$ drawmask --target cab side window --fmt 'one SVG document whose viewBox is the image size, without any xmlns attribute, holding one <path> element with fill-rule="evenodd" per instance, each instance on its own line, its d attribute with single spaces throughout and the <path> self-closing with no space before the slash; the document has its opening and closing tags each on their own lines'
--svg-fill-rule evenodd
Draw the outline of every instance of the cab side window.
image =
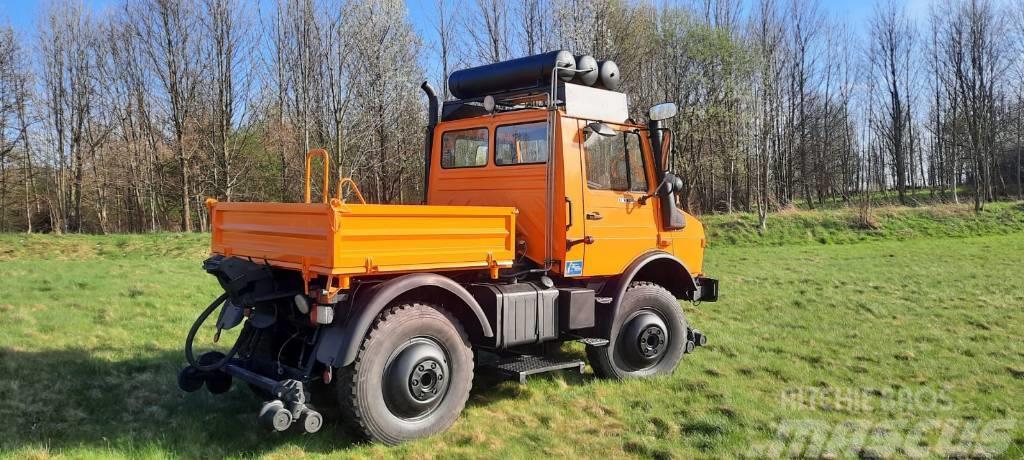
<svg viewBox="0 0 1024 460">
<path fill-rule="evenodd" d="M 495 140 L 495 164 L 500 166 L 543 163 L 547 161 L 548 154 L 547 127 L 546 122 L 534 122 L 523 124 L 500 126 L 496 129 Z"/>
<path fill-rule="evenodd" d="M 442 135 L 441 148 L 441 164 L 442 168 L 480 167 L 486 165 L 488 160 L 488 128 L 473 128 L 446 132 Z"/>
<path fill-rule="evenodd" d="M 615 131 L 615 136 L 603 136 L 586 128 L 584 132 L 584 139 L 583 143 L 586 165 L 588 187 L 593 190 L 602 190 L 647 192 L 648 186 L 639 136 L 637 132 L 627 132 Z"/>
</svg>

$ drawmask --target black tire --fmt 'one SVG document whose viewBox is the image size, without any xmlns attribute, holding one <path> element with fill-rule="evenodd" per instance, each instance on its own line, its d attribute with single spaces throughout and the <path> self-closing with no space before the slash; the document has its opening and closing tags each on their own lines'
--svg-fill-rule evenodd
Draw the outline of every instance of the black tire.
<svg viewBox="0 0 1024 460">
<path fill-rule="evenodd" d="M 393 445 L 409 440 L 429 436 L 448 429 L 458 418 L 466 403 L 472 385 L 474 361 L 467 334 L 452 315 L 431 305 L 416 302 L 388 307 L 374 323 L 361 345 L 357 358 L 351 365 L 339 370 L 337 378 L 338 399 L 345 418 L 364 436 L 373 441 Z"/>
<path fill-rule="evenodd" d="M 687 323 L 677 299 L 666 289 L 656 284 L 647 282 L 632 282 L 626 292 L 612 325 L 609 345 L 599 347 L 591 346 L 586 347 L 588 359 L 596 375 L 601 378 L 618 379 L 670 374 L 675 370 L 686 349 L 687 335 Z"/>
<path fill-rule="evenodd" d="M 218 371 L 216 371 L 207 375 L 205 383 L 208 391 L 212 394 L 217 395 L 225 393 L 231 389 L 233 380 L 231 375 Z"/>
<path fill-rule="evenodd" d="M 185 392 L 194 392 L 203 387 L 204 383 L 201 372 L 189 365 L 179 371 L 177 379 L 178 387 Z"/>
<path fill-rule="evenodd" d="M 225 393 L 231 389 L 233 379 L 231 375 L 224 373 L 219 370 L 204 372 L 205 383 L 208 391 L 212 394 L 218 395 Z M 216 351 L 210 351 L 200 356 L 197 361 L 200 366 L 210 366 L 221 361 L 226 357 L 223 353 Z"/>
</svg>

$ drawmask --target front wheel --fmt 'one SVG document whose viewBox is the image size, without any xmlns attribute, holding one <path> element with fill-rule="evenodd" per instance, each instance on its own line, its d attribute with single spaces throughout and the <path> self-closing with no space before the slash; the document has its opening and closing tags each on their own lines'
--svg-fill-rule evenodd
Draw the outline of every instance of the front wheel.
<svg viewBox="0 0 1024 460">
<path fill-rule="evenodd" d="M 444 431 L 457 420 L 468 398 L 473 378 L 473 357 L 467 336 L 458 321 L 447 312 L 426 304 L 411 303 L 390 307 L 378 318 L 364 340 L 354 363 L 343 369 L 338 381 L 338 398 L 343 410 L 362 433 L 371 440 L 392 445 Z"/>
<path fill-rule="evenodd" d="M 627 289 L 612 325 L 610 342 L 604 347 L 587 346 L 588 359 L 596 375 L 603 378 L 618 379 L 649 376 L 673 373 L 685 351 L 687 344 L 687 323 L 676 298 L 664 288 L 656 284 L 645 282 L 634 282 Z"/>
</svg>

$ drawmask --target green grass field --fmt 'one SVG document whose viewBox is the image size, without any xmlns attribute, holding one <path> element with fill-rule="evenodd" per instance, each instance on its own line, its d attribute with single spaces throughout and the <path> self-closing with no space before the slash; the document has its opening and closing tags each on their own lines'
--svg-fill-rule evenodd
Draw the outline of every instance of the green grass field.
<svg viewBox="0 0 1024 460">
<path fill-rule="evenodd" d="M 0 457 L 26 458 L 193 457 L 456 457 L 487 458 L 580 457 L 711 458 L 785 455 L 878 457 L 927 454 L 1024 457 L 1024 215 L 1021 203 L 995 205 L 979 217 L 954 208 L 880 211 L 881 229 L 859 230 L 841 212 L 772 217 L 773 230 L 761 240 L 748 231 L 752 216 L 711 217 L 706 271 L 722 280 L 720 302 L 683 306 L 690 321 L 709 335 L 709 346 L 685 357 L 673 377 L 613 383 L 563 373 L 535 379 L 523 386 L 478 378 L 464 417 L 446 434 L 393 448 L 356 443 L 332 424 L 316 435 L 262 433 L 255 425 L 256 398 L 241 385 L 219 398 L 203 392 L 184 394 L 175 387 L 175 374 L 184 361 L 180 344 L 195 315 L 219 292 L 214 280 L 200 269 L 206 242 L 204 235 L 92 236 L 0 236 Z M 801 425 L 823 429 L 828 442 L 800 433 Z M 912 442 L 900 437 L 915 426 L 928 426 Z M 565 353 L 582 355 L 580 347 L 566 346 Z"/>
</svg>

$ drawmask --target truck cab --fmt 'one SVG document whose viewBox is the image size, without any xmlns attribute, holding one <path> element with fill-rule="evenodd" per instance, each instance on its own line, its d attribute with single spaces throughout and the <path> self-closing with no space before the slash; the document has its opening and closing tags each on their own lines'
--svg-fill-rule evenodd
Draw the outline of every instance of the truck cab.
<svg viewBox="0 0 1024 460">
<path fill-rule="evenodd" d="M 650 108 L 645 124 L 631 118 L 626 95 L 616 91 L 619 75 L 614 63 L 558 51 L 454 72 L 447 81 L 455 98 L 442 102 L 426 82 L 422 87 L 428 99 L 422 204 L 366 204 L 354 180 L 343 178 L 331 194 L 327 151 L 317 150 L 307 154 L 305 203 L 221 203 L 210 198 L 211 255 L 203 265 L 225 291 L 198 316 L 186 337 L 185 354 L 188 363 L 177 376 L 182 390 L 223 393 L 240 379 L 265 401 L 257 419 L 268 430 L 282 431 L 296 425 L 310 433 L 320 430 L 324 407 L 337 406 L 344 421 L 371 440 L 394 444 L 444 431 L 456 421 L 467 400 L 475 372 L 489 372 L 524 383 L 533 374 L 561 370 L 583 371 L 588 363 L 598 377 L 612 379 L 640 378 L 672 373 L 686 354 L 707 343 L 707 336 L 687 321 L 679 301 L 712 302 L 718 298 L 718 282 L 703 273 L 704 230 L 699 220 L 678 208 L 675 193 L 683 183 L 672 171 L 673 133 L 662 124 L 677 110 L 671 103 Z M 218 309 L 215 339 L 223 329 L 242 328 L 230 350 L 195 353 L 196 339 L 204 322 Z M 322 197 L 316 201 L 311 183 L 313 160 L 323 161 Z M 587 361 L 561 353 L 561 345 L 574 340 L 585 345 Z M 346 201 L 346 184 L 358 202 Z"/>
<path fill-rule="evenodd" d="M 445 104 L 451 112 L 433 130 L 426 198 L 427 205 L 513 206 L 518 210 L 516 239 L 521 253 L 535 266 L 542 267 L 550 256 L 551 274 L 572 280 L 595 281 L 622 274 L 632 262 L 652 252 L 665 252 L 679 259 L 693 278 L 701 275 L 705 238 L 702 223 L 676 207 L 673 193 L 655 193 L 665 173 L 652 149 L 651 129 L 625 118 L 624 100 L 607 91 L 588 88 L 585 97 L 602 102 L 603 110 L 588 114 L 553 111 L 553 128 L 549 129 L 549 111 L 543 108 L 514 108 L 507 111 L 469 116 L 459 106 L 468 104 L 461 100 Z M 549 209 L 553 219 L 553 240 L 549 253 L 544 238 Z M 676 227 L 661 217 L 666 206 L 683 218 Z M 551 168 L 554 200 L 547 204 L 547 177 Z"/>
</svg>

